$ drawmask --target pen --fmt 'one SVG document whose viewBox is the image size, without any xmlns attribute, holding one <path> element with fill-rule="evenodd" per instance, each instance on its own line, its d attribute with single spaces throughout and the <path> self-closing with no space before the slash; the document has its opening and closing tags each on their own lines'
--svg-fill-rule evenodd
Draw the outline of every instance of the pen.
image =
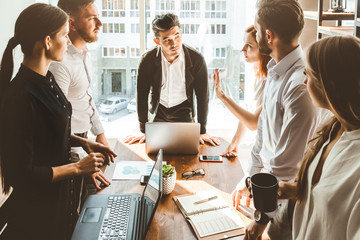
<svg viewBox="0 0 360 240">
<path fill-rule="evenodd" d="M 214 196 L 204 199 L 194 202 L 194 204 L 199 204 L 210 201 L 211 200 L 217 199 L 218 196 Z"/>
</svg>

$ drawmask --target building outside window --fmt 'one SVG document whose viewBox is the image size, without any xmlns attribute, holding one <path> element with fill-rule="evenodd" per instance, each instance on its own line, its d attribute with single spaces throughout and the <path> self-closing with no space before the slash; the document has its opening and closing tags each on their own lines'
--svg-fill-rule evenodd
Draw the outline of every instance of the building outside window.
<svg viewBox="0 0 360 240">
<path fill-rule="evenodd" d="M 200 18 L 200 0 L 181 0 L 181 4 L 180 15 L 181 18 Z"/>
<path fill-rule="evenodd" d="M 227 16 L 227 11 L 226 6 L 227 1 L 225 0 L 206 0 L 205 17 L 208 18 L 226 18 Z"/>
<path fill-rule="evenodd" d="M 130 57 L 138 57 L 136 58 L 140 57 L 140 50 L 141 49 L 137 48 L 132 47 L 130 53 Z"/>
<path fill-rule="evenodd" d="M 103 33 L 125 33 L 125 24 L 123 23 L 103 23 Z"/>
<path fill-rule="evenodd" d="M 244 29 L 254 22 L 254 1 L 224 0 L 95 0 L 103 26 L 97 42 L 88 44 L 93 66 L 91 87 L 96 106 L 110 96 L 120 96 L 130 100 L 135 98 L 136 92 L 136 81 L 137 69 L 142 52 L 140 52 L 140 1 L 144 1 L 145 8 L 146 50 L 157 46 L 153 41 L 154 36 L 151 29 L 151 23 L 155 15 L 171 12 L 178 14 L 183 34 L 183 43 L 192 47 L 202 53 L 207 64 L 210 95 L 209 102 L 208 131 L 211 135 L 211 129 L 228 129 L 233 134 L 236 127 L 237 121 L 232 115 L 216 97 L 213 81 L 213 73 L 215 68 L 221 68 L 222 85 L 225 92 L 238 103 L 245 106 L 247 99 L 252 100 L 253 78 L 254 74 L 252 65 L 246 64 L 241 51 L 243 43 Z M 108 137 L 118 137 L 119 133 L 124 133 L 130 130 L 138 129 L 137 114 L 123 110 L 113 114 L 100 114 Z"/>
<path fill-rule="evenodd" d="M 155 0 L 156 5 L 155 6 L 155 15 L 158 15 L 165 14 L 169 12 L 175 12 L 175 0 Z"/>
<path fill-rule="evenodd" d="M 115 57 L 115 58 L 118 57 L 126 57 L 126 50 L 125 48 L 113 47 L 103 47 L 103 56 L 104 58 Z"/>
<path fill-rule="evenodd" d="M 102 0 L 102 9 L 101 14 L 102 12 L 102 17 L 125 17 L 125 0 Z"/>
</svg>

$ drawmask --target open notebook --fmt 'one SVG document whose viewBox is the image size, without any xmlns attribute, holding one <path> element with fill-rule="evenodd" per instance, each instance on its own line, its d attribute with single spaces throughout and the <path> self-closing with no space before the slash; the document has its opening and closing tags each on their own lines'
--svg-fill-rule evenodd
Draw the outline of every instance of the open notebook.
<svg viewBox="0 0 360 240">
<path fill-rule="evenodd" d="M 194 229 L 198 239 L 214 239 L 225 238 L 244 234 L 245 226 L 237 211 L 233 208 L 229 206 L 227 202 L 219 195 L 215 189 L 211 190 L 205 191 L 190 195 L 185 195 L 174 197 L 175 202 L 184 216 L 190 223 Z"/>
</svg>

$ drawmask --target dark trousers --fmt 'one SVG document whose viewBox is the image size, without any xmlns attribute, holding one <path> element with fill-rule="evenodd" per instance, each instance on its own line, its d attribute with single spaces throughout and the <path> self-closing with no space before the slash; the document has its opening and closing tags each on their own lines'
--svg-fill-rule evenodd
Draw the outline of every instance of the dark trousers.
<svg viewBox="0 0 360 240">
<path fill-rule="evenodd" d="M 173 107 L 169 108 L 167 108 L 164 106 L 160 104 L 159 105 L 156 116 L 155 117 L 154 122 L 193 122 L 192 115 L 192 107 L 190 103 L 187 100 L 182 103 Z"/>
</svg>

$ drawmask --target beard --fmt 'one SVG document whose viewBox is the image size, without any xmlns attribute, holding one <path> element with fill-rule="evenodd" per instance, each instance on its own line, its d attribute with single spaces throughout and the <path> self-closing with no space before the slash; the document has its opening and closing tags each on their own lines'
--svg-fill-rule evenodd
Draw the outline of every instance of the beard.
<svg viewBox="0 0 360 240">
<path fill-rule="evenodd" d="M 263 37 L 262 40 L 261 38 L 258 44 L 259 48 L 259 52 L 263 55 L 267 55 L 269 56 L 272 51 L 272 49 L 270 49 L 267 45 L 266 41 Z"/>
<path fill-rule="evenodd" d="M 98 40 L 98 37 L 96 33 L 94 36 L 91 36 L 89 33 L 84 31 L 80 29 L 77 29 L 77 31 L 82 38 L 88 43 L 90 43 L 94 42 Z"/>
</svg>

